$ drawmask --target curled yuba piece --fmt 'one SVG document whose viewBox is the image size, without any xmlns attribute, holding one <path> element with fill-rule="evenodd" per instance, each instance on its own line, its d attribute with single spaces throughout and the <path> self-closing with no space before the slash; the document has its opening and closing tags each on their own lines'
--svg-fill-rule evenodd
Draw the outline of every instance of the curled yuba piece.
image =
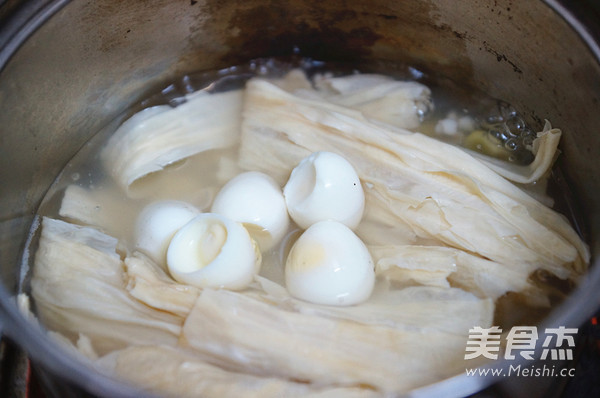
<svg viewBox="0 0 600 398">
<path fill-rule="evenodd" d="M 284 195 L 290 216 L 301 227 L 305 229 L 317 222 L 325 220 L 333 220 L 338 221 L 352 229 L 356 228 L 362 217 L 364 209 L 364 194 L 359 178 L 351 164 L 341 156 L 331 152 L 315 152 L 301 161 L 293 170 L 284 190 Z"/>
<path fill-rule="evenodd" d="M 220 191 L 215 198 L 211 210 L 214 213 L 220 214 L 243 224 L 263 251 L 270 249 L 280 242 L 287 231 L 289 224 L 289 218 L 283 195 L 280 186 L 268 175 L 258 172 L 247 172 L 238 175 L 229 181 Z"/>
<path fill-rule="evenodd" d="M 240 113 L 242 101 L 242 91 L 238 90 L 216 93 L 210 93 L 202 90 L 185 96 L 185 102 L 174 108 L 167 105 L 160 105 L 145 109 L 135 114 L 121 125 L 109 140 L 101 154 L 101 158 L 108 172 L 127 193 L 130 185 L 146 175 L 162 170 L 167 166 L 198 153 L 213 149 L 230 147 L 238 140 L 240 124 Z"/>
<path fill-rule="evenodd" d="M 375 280 L 374 265 L 368 250 L 361 240 L 344 224 L 329 220 L 319 222 L 308 228 L 294 244 L 287 258 L 285 269 L 286 286 L 291 295 L 304 300 L 319 304 L 334 305 L 351 305 L 361 303 L 369 298 L 373 289 Z"/>
<path fill-rule="evenodd" d="M 206 213 L 198 216 L 181 228 L 172 239 L 167 252 L 167 262 L 169 271 L 173 278 L 179 282 L 199 287 L 206 287 L 223 288 L 235 290 L 244 288 L 252 281 L 255 274 L 259 271 L 261 260 L 260 252 L 245 228 L 240 224 L 218 214 Z"/>
</svg>

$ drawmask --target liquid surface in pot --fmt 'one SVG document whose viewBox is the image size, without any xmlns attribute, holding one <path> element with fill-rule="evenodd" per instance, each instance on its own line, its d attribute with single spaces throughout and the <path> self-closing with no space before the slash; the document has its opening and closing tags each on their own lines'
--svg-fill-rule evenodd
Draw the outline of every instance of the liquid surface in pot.
<svg viewBox="0 0 600 398">
<path fill-rule="evenodd" d="M 257 395 L 301 395 L 320 392 L 374 396 L 393 391 L 406 391 L 461 372 L 469 328 L 536 324 L 573 286 L 589 260 L 586 246 L 563 218 L 549 208 L 554 201 L 545 193 L 556 131 L 548 126 L 537 135 L 512 106 L 476 93 L 436 85 L 434 80 L 411 68 L 393 77 L 361 73 L 348 67 L 309 60 L 269 59 L 210 73 L 186 76 L 122 115 L 91 140 L 64 169 L 39 208 L 40 222 L 29 250 L 32 261 L 31 296 L 42 323 L 68 340 L 86 360 L 151 390 L 180 394 L 234 395 L 238 391 L 255 391 Z M 370 252 L 376 277 L 370 298 L 356 305 L 339 307 L 317 304 L 298 299 L 286 289 L 285 261 L 303 229 L 291 220 L 277 241 L 268 231 L 245 224 L 261 251 L 260 273 L 242 288 L 228 289 L 189 285 L 176 280 L 158 241 L 141 242 L 139 225 L 158 225 L 158 236 L 175 215 L 156 223 L 140 221 L 149 205 L 163 201 L 183 201 L 199 213 L 210 212 L 222 186 L 243 172 L 258 171 L 271 177 L 278 189 L 285 186 L 292 169 L 306 156 L 321 151 L 338 152 L 355 168 L 365 193 L 365 213 L 354 231 Z M 201 106 L 156 123 L 157 117 L 198 102 Z M 207 131 L 205 140 L 184 134 L 191 124 Z M 143 125 L 163 128 L 169 139 L 148 132 Z M 149 107 L 129 120 L 130 127 L 116 129 L 134 113 Z M 200 373 L 209 375 L 200 382 L 193 376 Z"/>
</svg>

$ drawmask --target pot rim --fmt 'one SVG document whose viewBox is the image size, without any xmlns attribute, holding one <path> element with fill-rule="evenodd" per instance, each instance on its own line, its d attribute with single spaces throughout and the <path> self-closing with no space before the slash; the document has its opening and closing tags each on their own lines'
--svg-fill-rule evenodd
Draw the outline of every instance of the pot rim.
<svg viewBox="0 0 600 398">
<path fill-rule="evenodd" d="M 8 293 L 4 285 L 0 282 L 0 332 L 4 333 L 25 350 L 35 363 L 39 364 L 56 376 L 95 395 L 117 397 L 139 397 L 140 390 L 103 373 L 71 355 L 65 355 L 67 351 L 49 337 L 43 329 L 24 316 L 17 307 L 16 298 Z M 70 2 L 70 0 L 48 0 L 44 1 L 26 1 L 15 12 L 4 18 L 5 22 L 0 28 L 0 74 L 11 58 L 33 33 L 57 12 Z M 574 325 L 578 326 L 591 317 L 600 307 L 600 296 L 596 292 L 600 282 L 600 261 L 596 247 L 592 247 L 592 263 L 586 276 L 573 293 L 547 317 L 541 326 L 546 327 Z M 481 390 L 496 382 L 502 380 L 502 376 L 480 376 L 470 377 L 462 373 L 409 392 L 404 396 L 417 398 L 435 396 L 465 396 Z M 600 63 L 600 42 L 578 18 L 558 0 L 541 0 L 559 16 L 566 21 L 588 47 L 596 61 Z M 520 359 L 509 361 L 504 359 L 481 367 L 507 370 L 511 365 L 515 366 L 524 361 Z M 543 339 L 538 339 L 538 345 Z"/>
</svg>

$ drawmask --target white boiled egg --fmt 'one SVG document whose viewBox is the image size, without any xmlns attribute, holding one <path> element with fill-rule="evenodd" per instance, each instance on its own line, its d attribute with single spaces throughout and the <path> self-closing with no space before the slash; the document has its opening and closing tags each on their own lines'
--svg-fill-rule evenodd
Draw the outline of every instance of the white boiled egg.
<svg viewBox="0 0 600 398">
<path fill-rule="evenodd" d="M 338 221 L 353 229 L 357 227 L 362 217 L 364 209 L 364 193 L 358 175 L 350 163 L 341 156 L 330 152 L 316 152 L 303 159 L 293 170 L 287 183 L 284 188 L 284 195 L 290 217 L 304 230 L 316 222 L 328 219 Z"/>
<path fill-rule="evenodd" d="M 198 209 L 188 203 L 172 200 L 166 200 L 153 203 L 145 207 L 138 216 L 135 228 L 135 245 L 138 250 L 144 253 L 161 266 L 166 266 L 166 254 L 169 243 L 176 232 L 184 225 L 200 213 Z"/>
<path fill-rule="evenodd" d="M 260 251 L 245 228 L 239 223 L 218 214 L 206 213 L 198 216 L 181 228 L 172 239 L 167 252 L 167 261 L 168 269 L 172 277 L 179 282 L 199 287 L 223 288 L 233 290 L 242 289 L 251 282 L 260 269 L 261 257 Z"/>
<path fill-rule="evenodd" d="M 216 196 L 210 212 L 221 214 L 237 222 L 243 223 L 253 238 L 258 244 L 262 251 L 266 251 L 279 243 L 286 233 L 289 225 L 289 217 L 281 188 L 271 177 L 263 173 L 250 171 L 240 174 L 226 183 Z"/>
<path fill-rule="evenodd" d="M 287 258 L 285 268 L 285 280 L 287 289 L 292 296 L 307 301 L 319 304 L 343 306 L 361 303 L 369 298 L 373 290 L 375 281 L 374 263 L 367 248 L 361 240 L 345 225 L 335 221 L 328 220 L 315 223 L 304 232 L 294 244 Z"/>
</svg>

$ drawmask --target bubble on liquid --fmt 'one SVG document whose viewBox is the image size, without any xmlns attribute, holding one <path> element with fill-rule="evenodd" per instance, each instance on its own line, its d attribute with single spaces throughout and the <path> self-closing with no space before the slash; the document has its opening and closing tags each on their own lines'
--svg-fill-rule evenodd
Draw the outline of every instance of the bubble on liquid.
<svg viewBox="0 0 600 398">
<path fill-rule="evenodd" d="M 495 129 L 490 129 L 488 132 L 489 136 L 497 139 L 501 139 L 502 135 L 502 134 L 499 130 Z"/>
<path fill-rule="evenodd" d="M 489 136 L 490 136 L 494 139 L 499 141 L 504 142 L 509 139 L 509 135 L 507 132 L 506 128 L 501 124 L 496 124 L 496 125 L 492 127 L 489 131 Z"/>
<path fill-rule="evenodd" d="M 512 138 L 516 138 L 520 136 L 520 134 L 517 130 L 516 132 L 508 128 L 507 127 L 506 132 L 507 136 Z"/>
<path fill-rule="evenodd" d="M 518 149 L 519 146 L 517 141 L 516 140 L 511 138 L 512 139 L 507 140 L 504 145 L 506 149 L 510 151 L 514 151 Z"/>
<path fill-rule="evenodd" d="M 531 152 L 536 135 L 527 125 L 524 119 L 516 110 L 513 106 L 504 101 L 498 101 L 490 106 L 478 119 L 478 127 L 487 131 L 487 138 L 491 141 L 503 147 L 510 154 L 509 161 L 517 163 L 528 164 L 535 158 Z"/>
<path fill-rule="evenodd" d="M 72 182 L 73 181 L 78 181 L 80 178 L 80 174 L 76 172 L 71 175 Z"/>
<path fill-rule="evenodd" d="M 522 137 L 522 142 L 525 147 L 529 147 L 533 145 L 534 138 L 530 136 L 524 136 L 526 137 Z"/>
<path fill-rule="evenodd" d="M 536 138 L 537 134 L 535 133 L 531 130 L 527 128 L 524 128 L 521 134 L 522 139 L 528 138 L 532 140 Z"/>
<path fill-rule="evenodd" d="M 499 123 L 502 123 L 504 120 L 501 115 L 489 115 L 486 119 L 487 124 L 491 125 L 495 125 Z"/>
<path fill-rule="evenodd" d="M 525 126 L 525 124 L 524 120 L 520 117 L 515 115 L 506 120 L 506 125 L 509 130 L 513 134 L 516 136 L 520 135 Z"/>
<path fill-rule="evenodd" d="M 498 106 L 500 113 L 505 121 L 513 117 L 518 116 L 518 114 L 516 110 L 513 106 L 508 103 L 504 101 L 498 101 Z"/>
</svg>

